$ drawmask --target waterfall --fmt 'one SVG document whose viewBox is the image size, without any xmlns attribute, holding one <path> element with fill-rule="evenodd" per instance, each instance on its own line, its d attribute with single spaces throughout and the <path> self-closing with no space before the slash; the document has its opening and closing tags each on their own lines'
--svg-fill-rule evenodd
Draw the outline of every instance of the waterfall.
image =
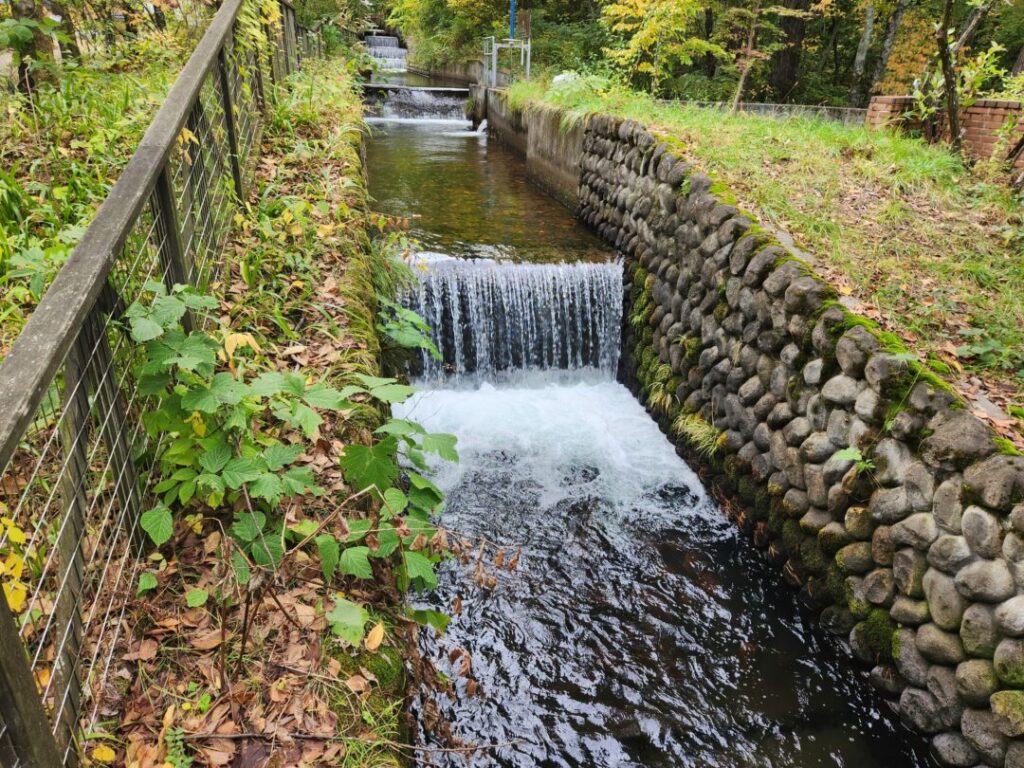
<svg viewBox="0 0 1024 768">
<path fill-rule="evenodd" d="M 550 369 L 591 370 L 605 377 L 614 377 L 618 365 L 622 311 L 622 267 L 620 263 L 513 264 L 481 260 L 444 259 L 425 263 L 417 287 L 406 293 L 406 305 L 418 312 L 432 329 L 432 339 L 443 357 L 440 361 L 423 352 L 420 372 L 424 381 L 449 383 L 471 374 L 473 379 L 494 379 L 517 371 Z"/>
<path fill-rule="evenodd" d="M 382 71 L 402 72 L 406 71 L 407 50 L 401 47 L 399 39 L 394 36 L 375 34 L 366 35 L 364 40 L 372 57 L 377 60 Z"/>
<path fill-rule="evenodd" d="M 378 92 L 378 97 L 383 97 L 371 105 L 376 116 L 388 119 L 404 119 L 455 120 L 465 122 L 464 105 L 469 93 L 465 88 L 442 88 L 396 87 Z"/>
</svg>

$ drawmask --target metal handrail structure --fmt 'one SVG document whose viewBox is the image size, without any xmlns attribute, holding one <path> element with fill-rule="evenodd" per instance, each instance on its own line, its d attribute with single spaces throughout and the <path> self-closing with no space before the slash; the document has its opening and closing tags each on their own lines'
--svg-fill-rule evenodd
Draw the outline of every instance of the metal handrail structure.
<svg viewBox="0 0 1024 768">
<path fill-rule="evenodd" d="M 110 193 L 0 365 L 0 563 L 0 576 L 7 598 L 0 596 L 0 765 L 51 768 L 78 764 L 83 733 L 93 728 L 101 711 L 120 696 L 110 679 L 130 638 L 126 608 L 142 567 L 140 516 L 152 500 L 150 461 L 154 451 L 140 419 L 148 403 L 133 372 L 141 352 L 120 319 L 125 308 L 152 295 L 152 281 L 205 287 L 220 270 L 221 255 L 254 170 L 266 105 L 304 58 L 323 54 L 322 34 L 299 26 L 290 0 L 278 0 L 279 17 L 269 24 L 265 0 L 224 0 Z"/>
<path fill-rule="evenodd" d="M 498 87 L 499 55 L 501 50 L 509 50 L 509 81 L 514 78 L 516 52 L 519 54 L 519 68 L 523 71 L 524 79 L 529 80 L 531 72 L 532 42 L 530 38 L 522 39 L 508 38 L 503 40 L 499 40 L 493 36 L 483 38 L 483 64 L 484 70 L 483 83 L 489 87 Z"/>
</svg>

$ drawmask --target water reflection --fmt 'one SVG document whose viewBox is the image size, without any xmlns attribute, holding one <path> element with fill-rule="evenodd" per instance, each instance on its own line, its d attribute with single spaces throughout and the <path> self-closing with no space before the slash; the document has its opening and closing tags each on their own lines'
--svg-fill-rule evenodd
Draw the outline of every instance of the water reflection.
<svg viewBox="0 0 1024 768">
<path fill-rule="evenodd" d="M 373 137 L 367 148 L 367 162 L 370 170 L 369 187 L 377 208 L 386 213 L 410 218 L 411 229 L 427 250 L 439 251 L 453 256 L 499 258 L 531 261 L 608 260 L 608 249 L 572 216 L 571 212 L 538 189 L 526 176 L 524 165 L 506 146 L 470 129 L 468 121 L 438 121 L 427 125 L 417 122 L 374 121 L 372 125 Z"/>
</svg>

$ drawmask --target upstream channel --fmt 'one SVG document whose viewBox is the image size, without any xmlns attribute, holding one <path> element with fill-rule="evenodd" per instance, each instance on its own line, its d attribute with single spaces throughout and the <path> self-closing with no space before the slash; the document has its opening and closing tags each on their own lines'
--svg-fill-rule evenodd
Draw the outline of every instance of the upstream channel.
<svg viewBox="0 0 1024 768">
<path fill-rule="evenodd" d="M 443 746 L 421 728 L 422 762 L 442 766 L 839 766 L 890 768 L 931 765 L 925 745 L 898 722 L 834 639 L 818 629 L 776 572 L 730 523 L 633 396 L 616 379 L 622 299 L 621 267 L 612 253 L 574 219 L 571 213 L 527 181 L 524 165 L 512 152 L 450 111 L 442 93 L 435 104 L 417 95 L 427 117 L 417 117 L 402 96 L 373 120 L 367 158 L 371 192 L 380 211 L 409 218 L 422 266 L 421 287 L 406 298 L 433 325 L 443 364 L 424 358 L 416 369 L 422 392 L 401 408 L 431 430 L 457 434 L 461 462 L 438 470 L 436 480 L 449 496 L 440 523 L 471 539 L 484 538 L 509 552 L 521 551 L 516 569 L 500 573 L 493 588 L 477 587 L 472 578 L 473 564 L 445 563 L 437 590 L 424 598 L 425 605 L 447 611 L 458 601 L 462 607 L 443 636 L 423 638 L 423 652 L 454 681 L 455 696 L 439 696 L 436 706 L 461 742 L 492 746 L 470 756 L 429 749 Z M 471 674 L 458 674 L 465 653 L 469 652 Z"/>
</svg>

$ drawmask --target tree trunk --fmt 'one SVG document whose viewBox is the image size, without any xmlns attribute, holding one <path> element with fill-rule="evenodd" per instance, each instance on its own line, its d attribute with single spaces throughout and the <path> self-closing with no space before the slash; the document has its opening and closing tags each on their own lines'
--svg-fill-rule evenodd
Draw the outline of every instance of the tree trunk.
<svg viewBox="0 0 1024 768">
<path fill-rule="evenodd" d="M 962 48 L 969 45 L 981 24 L 997 1 L 998 0 L 986 0 L 974 9 L 964 26 L 959 37 L 951 48 L 951 53 L 955 54 Z M 947 25 L 952 24 L 951 20 L 948 20 Z"/>
<path fill-rule="evenodd" d="M 704 39 L 710 42 L 714 31 L 714 24 L 715 20 L 713 8 L 707 7 L 704 12 Z M 704 60 L 704 67 L 705 73 L 708 79 L 713 79 L 717 71 L 717 59 L 713 53 L 705 53 Z"/>
<path fill-rule="evenodd" d="M 874 0 L 868 0 L 866 9 L 864 26 L 855 57 L 850 90 L 850 102 L 853 107 L 862 107 L 864 89 L 863 88 L 863 80 L 867 57 L 873 35 L 875 16 L 876 10 Z"/>
<path fill-rule="evenodd" d="M 77 40 L 76 27 L 66 4 L 60 0 L 52 0 L 51 5 L 56 14 L 61 17 L 60 26 L 61 33 L 65 39 L 61 40 L 59 44 L 62 54 L 62 58 L 81 58 L 81 51 Z"/>
<path fill-rule="evenodd" d="M 890 55 L 905 12 L 910 4 L 910 0 L 900 0 L 888 22 L 886 32 L 876 65 L 866 94 L 871 95 L 885 74 Z"/>
<path fill-rule="evenodd" d="M 733 115 L 738 111 L 742 98 L 745 85 L 750 69 L 753 64 L 753 54 L 756 41 L 756 32 L 760 14 L 759 3 L 754 9 L 750 27 L 748 31 L 747 43 L 744 53 L 745 57 L 730 110 Z"/>
<path fill-rule="evenodd" d="M 952 25 L 952 12 L 953 0 L 945 0 L 945 6 L 942 24 L 936 34 L 940 62 L 943 74 L 947 116 L 950 134 L 951 145 L 955 151 L 959 152 L 962 146 L 957 87 L 957 76 L 953 62 L 951 48 L 947 37 Z"/>
<path fill-rule="evenodd" d="M 1015 63 L 1011 71 L 1011 76 L 1016 76 L 1024 73 L 1024 46 L 1022 46 Z"/>
<path fill-rule="evenodd" d="M 783 102 L 789 98 L 797 82 L 798 73 L 806 27 L 806 19 L 802 16 L 783 16 L 780 25 L 785 45 L 773 57 L 770 83 L 778 99 Z M 811 0 L 783 0 L 782 6 L 790 10 L 807 11 Z"/>
<path fill-rule="evenodd" d="M 40 26 L 33 30 L 32 40 L 21 51 L 21 59 L 18 69 L 18 86 L 21 91 L 29 95 L 43 82 L 52 78 L 49 68 L 53 61 L 53 40 Z M 16 0 L 13 5 L 14 17 L 30 18 L 42 25 L 48 16 L 41 0 Z"/>
<path fill-rule="evenodd" d="M 826 47 L 831 52 L 833 68 L 832 79 L 832 83 L 835 84 L 839 82 L 839 70 L 840 66 L 838 48 L 839 16 L 835 14 L 832 19 L 829 37 Z"/>
</svg>

